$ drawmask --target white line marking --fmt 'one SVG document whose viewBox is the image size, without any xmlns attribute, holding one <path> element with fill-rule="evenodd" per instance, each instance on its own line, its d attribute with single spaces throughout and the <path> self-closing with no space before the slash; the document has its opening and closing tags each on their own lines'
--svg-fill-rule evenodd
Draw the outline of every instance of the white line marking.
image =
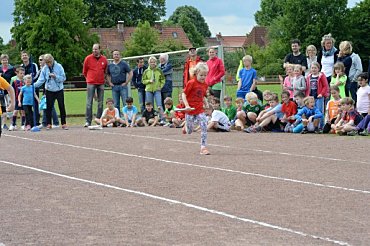
<svg viewBox="0 0 370 246">
<path fill-rule="evenodd" d="M 277 154 L 281 155 L 299 157 L 310 158 L 326 160 L 340 162 L 360 163 L 363 164 L 370 164 L 370 162 L 362 161 L 350 160 L 335 158 L 318 156 L 310 155 L 298 154 L 283 152 L 274 151 L 257 149 L 247 149 L 239 147 L 223 145 L 215 144 L 207 144 L 210 146 L 226 148 L 235 149 L 239 149 L 245 151 L 251 151 L 264 153 L 271 154 Z M 161 138 L 159 137 L 147 136 L 131 134 L 115 133 L 109 132 L 102 131 L 104 132 L 100 132 L 97 134 L 104 134 L 119 135 L 133 137 L 144 138 L 160 140 L 176 142 L 192 144 L 198 144 L 199 146 L 199 142 L 175 139 Z"/>
<path fill-rule="evenodd" d="M 162 201 L 180 205 L 190 208 L 208 213 L 219 215 L 225 217 L 232 219 L 254 224 L 260 225 L 260 226 L 281 231 L 287 232 L 301 236 L 310 238 L 317 239 L 336 244 L 341 245 L 349 245 L 349 243 L 332 239 L 331 238 L 314 235 L 309 234 L 304 232 L 298 231 L 288 228 L 282 227 L 264 222 L 236 216 L 228 213 L 196 205 L 188 203 L 151 194 L 143 192 L 127 189 L 112 185 L 79 178 L 62 174 L 49 171 L 24 165 L 1 160 L 0 162 L 4 164 L 27 169 L 59 177 L 81 182 L 103 187 L 113 189 L 130 193 L 137 195 L 146 197 Z"/>
<path fill-rule="evenodd" d="M 360 193 L 366 194 L 370 194 L 370 191 L 366 190 L 362 190 L 337 186 L 323 184 L 306 181 L 292 179 L 266 175 L 255 173 L 245 172 L 236 170 L 220 168 L 216 167 L 199 165 L 190 163 L 175 161 L 168 160 L 151 157 L 125 153 L 108 150 L 94 148 L 75 145 L 55 142 L 50 141 L 33 139 L 16 136 L 8 135 L 11 137 L 31 141 L 57 145 L 70 147 L 79 149 L 90 150 L 97 152 L 100 152 L 120 155 L 138 158 L 167 163 L 172 163 L 178 165 L 187 166 L 219 171 L 238 174 L 270 179 L 301 184 L 314 186 L 341 190 Z"/>
</svg>

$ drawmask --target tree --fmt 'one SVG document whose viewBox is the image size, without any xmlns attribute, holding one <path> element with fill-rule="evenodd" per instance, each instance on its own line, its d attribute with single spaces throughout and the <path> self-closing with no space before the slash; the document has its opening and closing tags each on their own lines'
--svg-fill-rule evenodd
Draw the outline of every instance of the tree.
<svg viewBox="0 0 370 246">
<path fill-rule="evenodd" d="M 133 33 L 130 40 L 125 43 L 126 48 L 124 52 L 124 56 L 131 56 L 147 54 L 151 53 L 153 47 L 157 45 L 159 42 L 159 34 L 157 30 L 151 27 L 149 21 L 144 21 L 146 22 L 139 22 L 139 23 L 137 27 Z"/>
<path fill-rule="evenodd" d="M 212 36 L 211 35 L 211 33 L 209 29 L 208 25 L 205 21 L 205 20 L 199 11 L 194 7 L 185 5 L 185 6 L 178 7 L 170 17 L 169 20 L 176 24 L 180 24 L 181 26 L 181 19 L 185 16 L 189 18 L 191 23 L 195 26 L 196 31 L 198 31 L 204 38 Z"/>
<path fill-rule="evenodd" d="M 182 43 L 177 40 L 171 39 L 167 39 L 161 42 L 160 42 L 152 48 L 151 53 L 162 53 L 171 51 L 175 51 L 182 50 L 186 49 L 186 48 Z"/>
<path fill-rule="evenodd" d="M 98 38 L 90 35 L 89 36 L 88 27 L 83 24 L 83 18 L 87 12 L 87 7 L 83 4 L 82 0 L 71 0 L 67 1 L 61 0 L 37 1 L 29 1 L 15 0 L 15 9 L 13 14 L 14 18 L 14 26 L 11 30 L 19 49 L 24 49 L 31 53 L 34 57 L 46 53 L 50 53 L 54 56 L 56 60 L 62 64 L 68 76 L 80 74 L 82 70 L 82 62 L 84 58 L 91 50 L 92 45 Z"/>
<path fill-rule="evenodd" d="M 87 18 L 85 20 L 94 27 L 110 28 L 116 25 L 118 21 L 124 21 L 125 25 L 130 26 L 135 26 L 141 21 L 147 21 L 151 24 L 158 20 L 165 15 L 165 0 L 103 0 L 105 1 L 97 0 L 83 0 L 88 5 L 89 9 Z"/>
<path fill-rule="evenodd" d="M 370 56 L 370 38 L 369 34 L 370 26 L 370 0 L 363 0 L 350 10 L 349 19 L 348 17 L 351 32 L 347 33 L 351 36 L 347 40 L 351 40 L 353 43 L 353 47 L 355 52 L 359 54 L 362 60 L 363 66 L 366 70 Z"/>
<path fill-rule="evenodd" d="M 255 14 L 255 19 L 257 24 L 263 26 L 269 26 L 273 20 L 280 16 L 284 13 L 285 0 L 261 0 L 261 2 L 260 6 L 261 10 L 258 10 Z"/>
<path fill-rule="evenodd" d="M 179 23 L 178 23 L 184 30 L 184 31 L 187 35 L 190 41 L 194 47 L 201 47 L 205 44 L 203 36 L 197 31 L 195 26 L 190 18 L 184 15 L 181 15 L 179 19 Z"/>
</svg>

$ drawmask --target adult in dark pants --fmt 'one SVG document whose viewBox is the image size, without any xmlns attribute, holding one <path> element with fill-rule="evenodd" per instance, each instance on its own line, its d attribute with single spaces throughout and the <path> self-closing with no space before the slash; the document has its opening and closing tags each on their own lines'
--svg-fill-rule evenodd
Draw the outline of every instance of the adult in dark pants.
<svg viewBox="0 0 370 246">
<path fill-rule="evenodd" d="M 34 63 L 32 63 L 31 64 L 29 55 L 27 51 L 22 51 L 21 54 L 22 63 L 21 65 L 25 70 L 25 75 L 31 75 L 33 79 L 32 84 L 34 84 L 36 80 L 35 79 L 38 69 L 37 65 Z M 38 101 L 36 100 L 34 100 L 34 111 L 36 118 L 36 126 L 39 126 L 40 124 L 40 116 L 39 112 Z M 37 88 L 35 88 L 36 95 L 39 97 L 39 89 Z"/>
<path fill-rule="evenodd" d="M 352 46 L 350 42 L 348 41 L 342 41 L 339 46 L 338 62 L 342 62 L 344 64 L 345 68 L 345 74 L 347 75 L 347 79 L 345 87 L 345 91 L 346 97 L 349 97 L 351 92 L 351 96 L 352 98 L 356 103 L 357 99 L 357 83 L 354 83 L 353 87 L 356 87 L 352 89 L 349 74 L 350 69 L 352 65 L 352 60 L 351 56 L 352 52 Z"/>
<path fill-rule="evenodd" d="M 159 61 L 160 59 L 160 64 L 159 66 L 163 73 L 165 77 L 165 85 L 162 87 L 161 92 L 162 101 L 162 105 L 164 105 L 164 101 L 167 97 L 171 97 L 172 99 L 173 83 L 172 77 L 173 71 L 173 69 L 171 64 L 168 59 L 169 59 L 169 57 L 167 53 L 162 53 L 164 54 L 160 54 Z"/>
<path fill-rule="evenodd" d="M 140 107 L 140 112 L 142 113 L 145 109 L 145 86 L 142 82 L 142 76 L 144 72 L 147 68 L 144 63 L 144 59 L 142 58 L 138 58 L 137 61 L 137 67 L 133 70 L 132 83 L 134 86 L 138 91 L 138 95 Z"/>
<path fill-rule="evenodd" d="M 60 113 L 62 127 L 64 130 L 68 130 L 66 123 L 66 113 L 64 101 L 64 86 L 63 84 L 66 79 L 65 73 L 62 65 L 56 62 L 51 54 L 44 54 L 44 60 L 46 64 L 42 69 L 41 73 L 35 85 L 37 88 L 45 84 L 45 90 L 47 107 L 46 109 L 47 125 L 46 129 L 52 129 L 51 121 L 52 113 L 52 108 L 56 100 L 57 100 Z"/>
</svg>

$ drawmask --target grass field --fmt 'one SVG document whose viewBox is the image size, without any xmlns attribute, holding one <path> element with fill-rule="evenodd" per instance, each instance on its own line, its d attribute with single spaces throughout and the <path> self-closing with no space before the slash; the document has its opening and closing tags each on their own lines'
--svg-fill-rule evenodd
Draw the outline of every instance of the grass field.
<svg viewBox="0 0 370 246">
<path fill-rule="evenodd" d="M 71 117 L 77 116 L 81 116 L 85 114 L 86 100 L 86 91 L 65 91 L 65 100 L 67 115 Z M 281 90 L 280 85 L 261 85 L 257 87 L 262 91 L 266 90 L 270 90 L 279 94 L 280 94 Z M 226 94 L 232 96 L 235 100 L 236 90 L 236 85 L 231 85 L 226 87 Z M 183 88 L 175 87 L 173 91 L 173 97 L 175 106 L 178 102 L 178 98 L 177 96 L 182 90 Z M 134 99 L 134 106 L 139 107 L 137 94 L 137 90 L 132 90 L 132 96 Z M 111 90 L 106 88 L 104 98 L 112 97 Z M 94 102 L 93 107 L 93 112 L 96 112 L 96 107 L 98 103 Z"/>
</svg>

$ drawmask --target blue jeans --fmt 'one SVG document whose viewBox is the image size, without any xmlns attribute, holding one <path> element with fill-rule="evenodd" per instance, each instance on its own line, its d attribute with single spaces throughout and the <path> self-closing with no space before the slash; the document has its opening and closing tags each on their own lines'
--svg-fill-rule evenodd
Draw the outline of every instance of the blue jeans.
<svg viewBox="0 0 370 246">
<path fill-rule="evenodd" d="M 146 102 L 145 97 L 146 93 L 144 89 L 138 89 L 138 95 L 141 112 L 140 110 L 141 114 L 145 109 L 145 100 Z"/>
<path fill-rule="evenodd" d="M 323 128 L 324 126 L 324 117 L 325 119 L 324 114 L 325 114 L 324 109 L 324 97 L 320 97 L 322 98 L 316 98 L 315 101 L 315 105 L 320 111 L 323 115 L 323 116 L 320 120 L 320 128 Z"/>
<path fill-rule="evenodd" d="M 164 105 L 164 100 L 168 97 L 170 97 L 172 100 L 172 91 L 167 91 L 169 92 L 161 92 L 162 104 L 163 107 Z"/>
<path fill-rule="evenodd" d="M 91 124 L 92 118 L 92 112 L 93 98 L 96 90 L 97 93 L 98 101 L 98 106 L 96 116 L 98 118 L 102 117 L 101 116 L 103 111 L 104 91 L 104 85 L 97 85 L 87 84 L 87 93 L 86 108 L 86 112 L 85 116 L 86 120 L 87 123 Z"/>
<path fill-rule="evenodd" d="M 126 100 L 128 96 L 128 88 L 127 86 L 115 85 L 112 88 L 112 95 L 114 102 L 114 106 L 119 110 L 117 111 L 121 112 L 120 105 L 120 100 L 122 99 L 123 106 L 127 105 L 126 104 Z"/>
<path fill-rule="evenodd" d="M 154 99 L 155 101 L 157 106 L 156 110 L 159 106 L 160 108 L 162 113 L 163 112 L 162 101 L 161 95 L 161 91 L 153 91 L 155 92 L 146 91 L 146 100 L 144 101 L 149 102 L 151 102 L 154 108 Z"/>
<path fill-rule="evenodd" d="M 55 107 L 53 104 L 52 111 L 52 121 L 53 125 L 59 125 L 58 113 L 57 115 L 55 108 Z M 43 110 L 42 124 L 45 128 L 47 125 L 46 110 Z"/>
</svg>

